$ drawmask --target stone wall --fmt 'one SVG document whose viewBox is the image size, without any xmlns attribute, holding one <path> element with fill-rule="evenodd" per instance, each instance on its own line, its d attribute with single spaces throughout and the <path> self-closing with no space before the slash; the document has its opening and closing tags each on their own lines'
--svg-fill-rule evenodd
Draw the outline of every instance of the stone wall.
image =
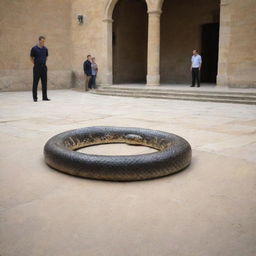
<svg viewBox="0 0 256 256">
<path fill-rule="evenodd" d="M 97 83 L 100 84 L 102 75 L 102 68 L 105 64 L 105 55 L 103 41 L 105 35 L 103 18 L 104 16 L 104 9 L 108 0 L 97 0 L 97 4 L 95 4 L 95 1 L 87 0 L 73 0 L 72 3 L 71 25 L 72 37 L 72 44 L 73 46 L 71 62 L 72 64 L 72 79 L 75 87 L 84 88 L 83 62 L 86 60 L 86 56 L 90 54 L 95 57 L 96 57 L 96 61 L 99 67 L 99 74 L 97 79 Z M 76 23 L 76 17 L 80 14 L 84 16 L 84 24 L 80 25 Z"/>
<path fill-rule="evenodd" d="M 3 91 L 30 90 L 32 86 L 32 64 L 29 57 L 31 48 L 38 42 L 38 36 L 43 35 L 46 37 L 46 45 L 49 50 L 49 56 L 47 64 L 48 68 L 48 88 L 69 88 L 71 85 L 70 81 L 71 67 L 70 59 L 71 57 L 71 39 L 70 26 L 71 4 L 70 0 L 43 0 L 39 1 L 31 0 L 16 1 L 12 0 L 1 0 L 0 17 L 0 90 Z"/>
</svg>

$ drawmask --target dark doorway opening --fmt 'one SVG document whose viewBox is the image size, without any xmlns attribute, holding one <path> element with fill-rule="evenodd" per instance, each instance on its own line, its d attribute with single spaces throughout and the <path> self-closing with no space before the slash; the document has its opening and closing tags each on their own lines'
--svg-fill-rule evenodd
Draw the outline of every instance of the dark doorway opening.
<svg viewBox="0 0 256 256">
<path fill-rule="evenodd" d="M 219 37 L 219 23 L 212 23 L 208 24 L 204 24 L 202 25 L 201 48 L 201 53 L 203 61 L 201 72 L 201 81 L 203 82 L 212 83 L 216 83 L 216 79 L 218 70 L 218 59 Z"/>
<path fill-rule="evenodd" d="M 114 19 L 113 28 L 113 80 L 114 84 L 129 83 L 146 83 L 147 65 L 147 46 L 148 24 L 147 6 L 145 0 L 119 0 L 113 12 L 113 21 Z"/>
</svg>

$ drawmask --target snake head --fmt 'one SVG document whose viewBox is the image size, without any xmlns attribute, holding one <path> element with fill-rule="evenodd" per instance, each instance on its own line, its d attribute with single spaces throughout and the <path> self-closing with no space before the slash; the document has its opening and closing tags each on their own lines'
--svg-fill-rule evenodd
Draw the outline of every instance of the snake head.
<svg viewBox="0 0 256 256">
<path fill-rule="evenodd" d="M 132 134 L 128 134 L 124 136 L 125 139 L 127 144 L 134 145 L 141 145 L 142 141 L 143 143 L 143 139 L 140 135 Z"/>
</svg>

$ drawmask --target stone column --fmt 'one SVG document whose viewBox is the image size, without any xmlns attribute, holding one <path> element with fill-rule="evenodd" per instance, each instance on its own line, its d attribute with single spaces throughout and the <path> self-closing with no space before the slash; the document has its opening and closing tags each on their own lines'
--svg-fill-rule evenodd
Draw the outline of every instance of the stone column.
<svg viewBox="0 0 256 256">
<path fill-rule="evenodd" d="M 113 80 L 112 61 L 112 26 L 113 20 L 111 19 L 105 19 L 103 20 L 104 24 L 104 31 L 103 50 L 104 56 L 100 56 L 105 59 L 104 60 L 103 71 L 102 81 L 102 85 L 111 85 L 113 84 Z"/>
<path fill-rule="evenodd" d="M 147 85 L 150 86 L 159 86 L 160 84 L 160 19 L 161 13 L 160 9 L 155 11 L 149 11 L 148 14 L 148 49 L 147 70 Z"/>
<path fill-rule="evenodd" d="M 230 53 L 231 33 L 231 20 L 232 16 L 231 3 L 232 0 L 221 0 L 220 9 L 220 22 L 219 43 L 219 49 L 218 64 L 217 85 L 218 86 L 228 86 L 229 84 L 229 57 Z"/>
</svg>

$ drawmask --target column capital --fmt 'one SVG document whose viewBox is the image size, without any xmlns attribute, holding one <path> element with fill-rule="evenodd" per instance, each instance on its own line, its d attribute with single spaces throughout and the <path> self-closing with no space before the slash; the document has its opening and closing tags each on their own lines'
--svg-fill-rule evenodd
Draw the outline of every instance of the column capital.
<svg viewBox="0 0 256 256">
<path fill-rule="evenodd" d="M 148 13 L 150 15 L 155 15 L 160 17 L 161 13 L 162 15 L 162 10 L 149 10 Z"/>
<path fill-rule="evenodd" d="M 108 23 L 113 23 L 114 20 L 109 18 L 106 18 L 101 21 Z"/>
</svg>

